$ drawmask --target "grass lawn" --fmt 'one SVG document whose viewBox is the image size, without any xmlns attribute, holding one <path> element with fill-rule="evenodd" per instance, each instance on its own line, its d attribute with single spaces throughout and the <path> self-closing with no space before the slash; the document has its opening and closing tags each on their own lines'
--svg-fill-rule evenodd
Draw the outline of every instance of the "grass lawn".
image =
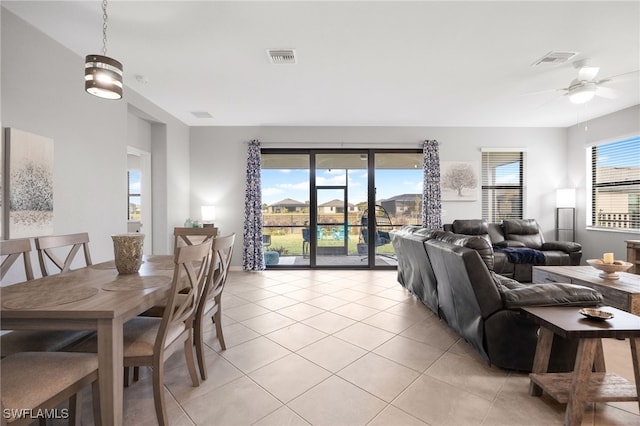
<svg viewBox="0 0 640 426">
<path fill-rule="evenodd" d="M 274 251 L 279 251 L 281 255 L 302 255 L 302 234 L 271 235 L 271 245 L 265 250 Z M 358 255 L 357 248 L 357 244 L 360 242 L 358 236 L 354 235 L 349 235 L 348 246 L 348 255 Z M 344 241 L 340 239 L 323 239 L 318 242 L 318 246 L 327 247 L 336 247 L 343 246 Z M 391 243 L 378 247 L 377 253 L 391 254 L 394 253 Z"/>
</svg>

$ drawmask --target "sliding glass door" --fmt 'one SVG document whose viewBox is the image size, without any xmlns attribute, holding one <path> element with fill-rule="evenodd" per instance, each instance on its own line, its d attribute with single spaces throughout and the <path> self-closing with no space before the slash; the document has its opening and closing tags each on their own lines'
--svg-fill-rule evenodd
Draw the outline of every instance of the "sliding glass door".
<svg viewBox="0 0 640 426">
<path fill-rule="evenodd" d="M 394 268 L 397 263 L 389 235 L 389 231 L 408 223 L 418 223 L 420 219 L 422 160 L 420 151 L 379 150 L 287 150 L 263 149 L 262 160 L 263 213 L 265 241 L 264 250 L 270 253 L 266 256 L 268 268 L 290 267 L 311 268 Z"/>
</svg>

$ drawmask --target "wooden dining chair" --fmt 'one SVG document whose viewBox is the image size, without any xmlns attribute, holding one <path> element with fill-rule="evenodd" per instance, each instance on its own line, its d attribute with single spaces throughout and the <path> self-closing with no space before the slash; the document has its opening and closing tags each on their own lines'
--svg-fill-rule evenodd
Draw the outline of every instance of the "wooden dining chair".
<svg viewBox="0 0 640 426">
<path fill-rule="evenodd" d="M 152 368 L 154 402 L 158 423 L 163 426 L 168 424 L 164 394 L 164 362 L 183 345 L 186 363 L 193 385 L 199 386 L 193 351 L 193 321 L 200 294 L 205 284 L 211 248 L 211 241 L 202 244 L 179 247 L 174 255 L 175 266 L 171 287 L 162 317 L 137 317 L 125 323 L 123 329 L 123 340 L 124 368 L 148 366 Z M 80 343 L 72 350 L 82 352 L 97 352 L 97 339 L 91 338 Z"/>
<path fill-rule="evenodd" d="M 194 336 L 196 348 L 196 354 L 201 378 L 206 381 L 207 375 L 204 351 L 204 318 L 210 316 L 216 328 L 216 335 L 219 341 L 222 350 L 226 350 L 222 327 L 222 308 L 221 302 L 222 294 L 226 281 L 232 256 L 235 237 L 235 233 L 228 236 L 213 239 L 212 248 L 212 255 L 209 266 L 209 270 L 203 291 L 199 301 L 195 316 L 194 325 Z"/>
<path fill-rule="evenodd" d="M 0 256 L 3 256 L 2 262 L 0 268 L 0 279 L 3 279 L 13 264 L 21 257 L 23 258 L 23 262 L 26 280 L 30 280 L 34 279 L 30 256 L 31 248 L 31 243 L 30 239 L 18 239 L 14 240 L 3 240 L 0 244 Z"/>
<path fill-rule="evenodd" d="M 77 394 L 91 383 L 92 388 L 94 421 L 96 425 L 101 425 L 99 398 L 98 373 L 98 359 L 96 354 L 60 352 L 24 352 L 17 353 L 0 360 L 0 368 L 2 372 L 0 379 L 2 413 L 1 411 L 2 425 L 28 425 L 34 422 L 39 410 L 53 410 L 64 402 L 69 401 L 68 411 L 47 411 L 63 417 L 68 415 L 69 425 L 80 425 L 81 402 Z M 41 424 L 44 419 L 41 415 Z"/>
<path fill-rule="evenodd" d="M 211 240 L 217 236 L 218 228 L 214 227 L 193 228 L 183 227 L 174 227 L 174 250 L 179 247 L 183 246 L 203 243 Z"/>
<path fill-rule="evenodd" d="M 83 330 L 16 330 L 4 334 L 0 336 L 0 357 L 5 357 L 12 354 L 20 352 L 37 351 L 56 351 L 61 350 L 91 333 Z M 2 256 L 2 261 L 0 269 L 0 279 L 4 278 L 6 273 L 10 270 L 12 266 L 17 265 L 16 260 L 22 257 L 25 274 L 25 280 L 29 281 L 34 279 L 30 255 L 31 251 L 31 243 L 29 239 L 17 239 L 15 240 L 4 240 L 0 242 L 0 256 Z"/>
<path fill-rule="evenodd" d="M 58 268 L 60 273 L 69 271 L 72 263 L 80 249 L 82 248 L 86 266 L 92 265 L 88 243 L 89 239 L 88 233 L 78 233 L 76 234 L 50 236 L 44 236 L 35 238 L 35 242 L 39 260 L 41 272 L 43 276 L 48 276 L 47 258 Z M 59 249 L 63 247 L 70 248 L 64 260 L 54 253 L 54 249 Z"/>
</svg>

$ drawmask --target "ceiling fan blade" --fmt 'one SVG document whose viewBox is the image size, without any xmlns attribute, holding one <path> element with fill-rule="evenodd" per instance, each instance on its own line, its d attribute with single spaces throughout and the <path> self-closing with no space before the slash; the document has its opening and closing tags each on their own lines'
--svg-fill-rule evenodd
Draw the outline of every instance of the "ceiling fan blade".
<svg viewBox="0 0 640 426">
<path fill-rule="evenodd" d="M 618 91 L 615 90 L 607 87 L 603 87 L 599 86 L 596 90 L 596 95 L 605 98 L 610 99 L 614 99 L 618 97 Z"/>
<path fill-rule="evenodd" d="M 594 79 L 597 75 L 599 71 L 599 67 L 586 66 L 582 66 L 584 67 L 581 67 L 578 73 L 578 78 L 576 78 L 580 81 L 590 81 Z"/>
<path fill-rule="evenodd" d="M 562 91 L 566 91 L 569 89 L 564 88 L 562 89 L 549 89 L 538 91 L 525 93 L 518 96 L 534 96 L 547 94 Z"/>
<path fill-rule="evenodd" d="M 596 82 L 597 84 L 601 84 L 611 82 L 618 82 L 631 80 L 636 79 L 640 77 L 640 70 L 637 70 L 633 71 L 605 78 Z"/>
</svg>

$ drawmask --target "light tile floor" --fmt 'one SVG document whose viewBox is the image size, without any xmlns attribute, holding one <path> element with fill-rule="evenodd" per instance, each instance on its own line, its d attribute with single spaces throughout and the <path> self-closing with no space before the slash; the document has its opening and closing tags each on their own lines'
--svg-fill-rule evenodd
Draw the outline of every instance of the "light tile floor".
<svg viewBox="0 0 640 426">
<path fill-rule="evenodd" d="M 172 425 L 380 425 L 559 425 L 563 423 L 564 406 L 545 396 L 539 398 L 528 396 L 528 375 L 504 371 L 488 365 L 461 339 L 396 282 L 396 271 L 291 271 L 231 272 L 223 298 L 223 321 L 227 350 L 222 352 L 215 336 L 215 329 L 210 323 L 206 336 L 209 379 L 196 388 L 190 385 L 182 352 L 175 355 L 168 362 L 165 381 L 167 406 Z M 149 371 L 143 371 L 141 380 L 125 389 L 125 425 L 156 425 Z M 638 403 L 587 404 L 583 425 L 640 425 Z M 629 342 L 608 339 L 604 341 L 607 369 L 633 380 Z M 87 400 L 84 413 L 88 424 L 91 414 Z"/>
</svg>

